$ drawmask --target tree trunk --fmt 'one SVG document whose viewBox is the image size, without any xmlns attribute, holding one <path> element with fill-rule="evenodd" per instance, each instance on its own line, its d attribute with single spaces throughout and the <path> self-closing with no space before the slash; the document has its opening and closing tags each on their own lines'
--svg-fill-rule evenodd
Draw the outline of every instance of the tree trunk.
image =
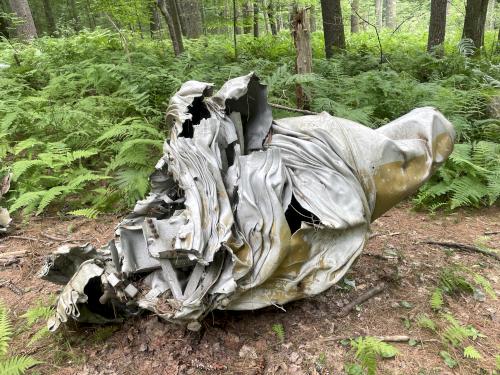
<svg viewBox="0 0 500 375">
<path fill-rule="evenodd" d="M 78 12 L 75 0 L 69 0 L 68 3 L 69 11 L 72 21 L 73 19 L 74 27 L 75 31 L 79 31 L 81 28 L 80 20 L 79 16 L 79 12 Z"/>
<path fill-rule="evenodd" d="M 356 13 L 359 13 L 359 0 L 352 0 L 351 5 L 351 33 L 355 33 L 359 32 L 359 18 Z"/>
<path fill-rule="evenodd" d="M 273 5 L 273 0 L 270 0 L 268 6 L 268 16 L 270 24 L 271 30 L 272 35 L 277 35 L 277 22 L 275 14 L 274 3 Z"/>
<path fill-rule="evenodd" d="M 177 0 L 176 3 L 179 12 L 179 16 L 182 30 L 184 35 L 188 38 L 197 38 L 201 36 L 203 32 L 202 23 L 200 4 L 199 0 Z"/>
<path fill-rule="evenodd" d="M 386 0 L 386 27 L 392 29 L 396 27 L 396 0 Z"/>
<path fill-rule="evenodd" d="M 321 0 L 321 5 L 322 11 L 326 58 L 329 58 L 333 56 L 334 49 L 345 49 L 345 39 L 341 5 L 340 0 Z"/>
<path fill-rule="evenodd" d="M 376 25 L 379 30 L 382 28 L 383 22 L 382 2 L 382 1 L 383 0 L 375 0 L 375 11 L 376 21 Z"/>
<path fill-rule="evenodd" d="M 243 33 L 246 34 L 250 34 L 252 31 L 252 26 L 250 6 L 248 1 L 243 2 Z"/>
<path fill-rule="evenodd" d="M 51 35 L 55 32 L 56 28 L 56 26 L 55 22 L 51 5 L 49 0 L 43 0 L 43 8 L 47 24 L 47 26 L 48 34 Z"/>
<path fill-rule="evenodd" d="M 490 30 L 494 30 L 495 28 L 495 8 L 496 0 L 489 0 L 488 11 L 489 19 L 488 23 L 488 27 Z"/>
<path fill-rule="evenodd" d="M 259 36 L 259 10 L 258 3 L 255 1 L 254 0 L 253 7 L 253 34 L 255 38 L 258 38 Z"/>
<path fill-rule="evenodd" d="M 239 58 L 238 57 L 237 44 L 237 38 L 236 36 L 238 32 L 237 31 L 238 27 L 237 26 L 237 9 L 236 0 L 233 0 L 233 39 L 234 49 L 235 59 Z"/>
<path fill-rule="evenodd" d="M 17 25 L 15 29 L 16 35 L 18 37 L 25 40 L 31 40 L 37 38 L 37 33 L 30 8 L 27 0 L 9 0 L 9 3 L 12 10 L 23 22 Z"/>
<path fill-rule="evenodd" d="M 296 10 L 292 23 L 292 33 L 296 50 L 296 74 L 306 74 L 312 72 L 312 51 L 310 37 L 310 26 L 308 23 L 307 10 L 303 9 Z M 310 109 L 309 101 L 301 85 L 297 83 L 296 88 L 296 94 L 297 108 L 306 110 Z"/>
<path fill-rule="evenodd" d="M 427 51 L 430 52 L 437 46 L 443 44 L 445 37 L 446 26 L 447 6 L 447 0 L 431 0 L 431 11 L 429 27 L 429 33 L 428 38 Z"/>
<path fill-rule="evenodd" d="M 316 10 L 314 5 L 311 5 L 309 12 L 310 15 L 309 20 L 309 24 L 311 34 L 317 30 L 316 25 L 316 19 L 315 10 Z"/>
<path fill-rule="evenodd" d="M 487 11 L 488 5 L 488 0 L 467 0 L 466 11 L 462 38 L 470 38 L 478 49 L 484 45 L 484 31 Z"/>
<path fill-rule="evenodd" d="M 156 7 L 152 4 L 151 4 L 149 9 L 150 23 L 150 30 L 151 38 L 155 38 L 158 33 L 160 32 L 161 28 L 161 21 L 160 16 Z"/>
<path fill-rule="evenodd" d="M 4 4 L 4 1 L 0 0 L 0 36 L 2 36 L 6 38 L 9 38 L 9 34 L 8 29 L 9 25 L 7 17 L 3 17 L 3 13 L 8 13 L 8 10 L 6 4 Z"/>
<path fill-rule="evenodd" d="M 269 22 L 268 12 L 266 10 L 266 5 L 264 0 L 262 3 L 263 10 L 262 12 L 264 20 L 264 25 L 266 34 L 269 34 L 270 29 Z"/>
<path fill-rule="evenodd" d="M 93 13 L 91 9 L 91 7 L 90 0 L 86 0 L 85 5 L 88 20 L 89 28 L 93 30 L 94 30 L 96 26 L 96 21 Z"/>
<path fill-rule="evenodd" d="M 176 12 L 176 9 L 174 0 L 157 0 L 157 5 L 161 12 L 164 17 L 168 27 L 170 36 L 172 43 L 174 54 L 177 56 L 183 52 L 184 48 L 182 38 L 182 34 L 180 28 L 178 17 L 174 19 L 174 12 Z M 168 7 L 166 1 L 169 1 Z M 171 6 L 174 2 L 173 7 Z"/>
</svg>

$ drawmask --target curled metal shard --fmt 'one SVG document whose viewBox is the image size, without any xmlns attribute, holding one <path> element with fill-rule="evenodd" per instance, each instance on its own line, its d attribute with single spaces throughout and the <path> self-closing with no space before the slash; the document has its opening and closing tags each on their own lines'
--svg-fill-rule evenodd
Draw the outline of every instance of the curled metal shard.
<svg viewBox="0 0 500 375">
<path fill-rule="evenodd" d="M 171 126 L 170 138 L 165 142 L 164 153 L 151 177 L 151 192 L 147 198 L 138 202 L 130 215 L 117 226 L 117 238 L 108 245 L 106 256 L 96 255 L 80 264 L 59 298 L 56 317 L 50 322 L 53 329 L 69 318 L 85 321 L 92 315 L 118 319 L 141 310 L 149 310 L 170 321 L 186 324 L 190 329 L 198 329 L 200 320 L 213 309 L 244 310 L 284 304 L 290 301 L 320 293 L 339 281 L 362 250 L 368 238 L 369 224 L 398 202 L 416 191 L 447 158 L 452 151 L 455 135 L 452 125 L 434 107 L 419 108 L 376 130 L 327 114 L 273 120 L 266 96 L 266 89 L 253 73 L 229 81 L 213 96 L 213 85 L 194 81 L 186 82 L 170 101 L 167 118 Z M 112 305 L 115 316 L 106 315 Z M 81 317 L 83 306 L 87 317 Z"/>
</svg>

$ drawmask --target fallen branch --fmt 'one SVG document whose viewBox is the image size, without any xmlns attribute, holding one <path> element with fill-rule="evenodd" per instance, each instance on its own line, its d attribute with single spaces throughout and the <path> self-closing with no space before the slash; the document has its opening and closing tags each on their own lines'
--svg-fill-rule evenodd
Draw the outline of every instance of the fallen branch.
<svg viewBox="0 0 500 375">
<path fill-rule="evenodd" d="M 6 287 L 14 293 L 18 295 L 22 295 L 23 293 L 23 291 L 13 283 L 9 280 L 0 280 L 0 287 L 6 286 L 4 287 Z"/>
<path fill-rule="evenodd" d="M 90 240 L 81 238 L 71 239 L 66 239 L 54 236 L 47 233 L 42 232 L 41 235 L 46 238 L 53 241 L 62 242 L 64 243 L 69 242 L 76 242 L 80 241 L 85 242 L 90 242 L 88 241 Z"/>
<path fill-rule="evenodd" d="M 7 267 L 16 264 L 20 262 L 20 259 L 18 258 L 9 258 L 11 259 L 7 259 L 0 261 L 2 262 L 1 265 L 3 267 Z"/>
<path fill-rule="evenodd" d="M 343 307 L 341 311 L 336 315 L 339 317 L 343 317 L 349 314 L 356 306 L 361 304 L 372 298 L 380 293 L 386 289 L 387 285 L 385 282 L 381 282 L 374 287 L 363 294 L 350 303 Z"/>
<path fill-rule="evenodd" d="M 39 242 L 50 243 L 50 241 L 47 241 L 42 239 L 31 237 L 23 236 L 11 235 L 2 239 L 2 241 L 5 241 L 9 239 L 17 239 L 22 240 Z"/>
<path fill-rule="evenodd" d="M 27 255 L 29 253 L 25 250 L 21 250 L 17 251 L 3 253 L 0 253 L 0 258 L 12 258 L 23 257 Z"/>
<path fill-rule="evenodd" d="M 391 335 L 387 336 L 373 336 L 377 339 L 384 342 L 407 342 L 413 339 L 409 336 L 405 335 Z M 335 336 L 337 337 L 323 338 L 322 341 L 330 342 L 346 340 L 353 340 L 359 337 L 367 337 L 365 336 Z M 426 342 L 441 342 L 436 339 L 427 339 L 425 340 L 415 340 L 423 343 Z"/>
<path fill-rule="evenodd" d="M 500 261 L 500 255 L 492 251 L 485 250 L 475 246 L 464 244 L 452 242 L 444 242 L 428 240 L 429 241 L 422 241 L 423 243 L 428 244 L 435 245 L 443 247 L 453 248 L 464 251 L 469 252 L 475 252 L 480 253 L 484 255 L 492 257 L 499 261 Z"/>
<path fill-rule="evenodd" d="M 500 234 L 500 231 L 487 231 L 489 232 L 484 232 L 484 235 L 493 235 Z"/>
<path fill-rule="evenodd" d="M 291 112 L 295 112 L 304 114 L 309 115 L 317 115 L 320 113 L 307 110 L 293 108 L 285 106 L 278 104 L 273 103 L 269 103 L 270 106 L 277 109 L 285 110 Z"/>
</svg>

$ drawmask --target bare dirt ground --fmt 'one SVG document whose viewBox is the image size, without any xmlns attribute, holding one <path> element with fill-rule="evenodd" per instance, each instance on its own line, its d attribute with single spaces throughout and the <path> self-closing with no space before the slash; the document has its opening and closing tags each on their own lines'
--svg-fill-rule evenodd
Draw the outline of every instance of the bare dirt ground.
<svg viewBox="0 0 500 375">
<path fill-rule="evenodd" d="M 407 335 L 419 341 L 413 346 L 406 343 L 392 343 L 400 352 L 394 359 L 379 360 L 378 374 L 495 374 L 495 356 L 500 353 L 499 301 L 487 297 L 485 301 L 479 301 L 471 295 L 456 295 L 445 298 L 445 310 L 463 324 L 470 324 L 486 336 L 471 342 L 481 354 L 481 360 L 464 359 L 461 348 L 445 347 L 438 335 L 417 325 L 417 315 L 425 313 L 437 322 L 442 321 L 440 314 L 431 310 L 429 300 L 441 270 L 453 264 L 461 264 L 488 279 L 496 293 L 500 295 L 499 264 L 497 260 L 480 254 L 455 251 L 421 243 L 425 240 L 450 241 L 471 244 L 481 241 L 489 247 L 498 249 L 500 225 L 500 207 L 435 215 L 413 212 L 408 204 L 402 204 L 375 222 L 372 228 L 372 237 L 365 251 L 346 276 L 355 282 L 355 288 L 342 284 L 318 296 L 285 305 L 286 312 L 276 308 L 247 312 L 215 312 L 207 317 L 200 332 L 194 333 L 147 315 L 107 328 L 70 325 L 61 332 L 27 344 L 43 323 L 27 328 L 21 315 L 34 306 L 52 302 L 60 287 L 37 279 L 36 273 L 45 256 L 62 243 L 53 237 L 91 242 L 97 246 L 105 244 L 112 236 L 118 217 L 108 216 L 94 220 L 80 219 L 36 218 L 25 224 L 18 224 L 12 235 L 23 238 L 5 237 L 0 239 L 0 253 L 25 250 L 30 253 L 17 264 L 0 268 L 0 298 L 9 309 L 16 331 L 10 354 L 27 354 L 46 362 L 30 371 L 41 374 L 199 374 L 213 373 L 230 374 L 342 374 L 345 363 L 353 362 L 353 352 L 340 338 L 367 336 Z M 388 288 L 343 318 L 335 317 L 340 308 L 382 280 L 388 282 Z M 459 364 L 451 370 L 438 354 L 445 348 Z M 281 341 L 272 326 L 281 324 L 285 334 Z"/>
</svg>

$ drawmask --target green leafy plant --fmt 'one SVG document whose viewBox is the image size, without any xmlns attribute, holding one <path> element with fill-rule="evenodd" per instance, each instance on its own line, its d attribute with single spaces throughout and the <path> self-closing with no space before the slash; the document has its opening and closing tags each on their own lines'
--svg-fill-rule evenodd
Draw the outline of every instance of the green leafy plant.
<svg viewBox="0 0 500 375">
<path fill-rule="evenodd" d="M 277 338 L 280 342 L 284 342 L 285 338 L 285 331 L 283 325 L 279 323 L 272 325 L 272 331 L 275 333 Z"/>
<path fill-rule="evenodd" d="M 374 337 L 366 336 L 368 337 L 360 337 L 354 340 L 351 340 L 350 344 L 354 352 L 355 359 L 358 361 L 358 365 L 350 365 L 348 372 L 351 374 L 359 370 L 359 365 L 368 375 L 372 375 L 376 373 L 378 358 L 392 358 L 398 354 L 398 350 L 394 347 Z"/>
<path fill-rule="evenodd" d="M 7 375 L 20 375 L 25 373 L 30 368 L 42 362 L 31 357 L 22 355 L 20 356 L 8 356 L 9 343 L 10 343 L 12 337 L 13 331 L 12 325 L 9 319 L 7 310 L 4 305 L 0 302 L 0 373 Z"/>
</svg>

